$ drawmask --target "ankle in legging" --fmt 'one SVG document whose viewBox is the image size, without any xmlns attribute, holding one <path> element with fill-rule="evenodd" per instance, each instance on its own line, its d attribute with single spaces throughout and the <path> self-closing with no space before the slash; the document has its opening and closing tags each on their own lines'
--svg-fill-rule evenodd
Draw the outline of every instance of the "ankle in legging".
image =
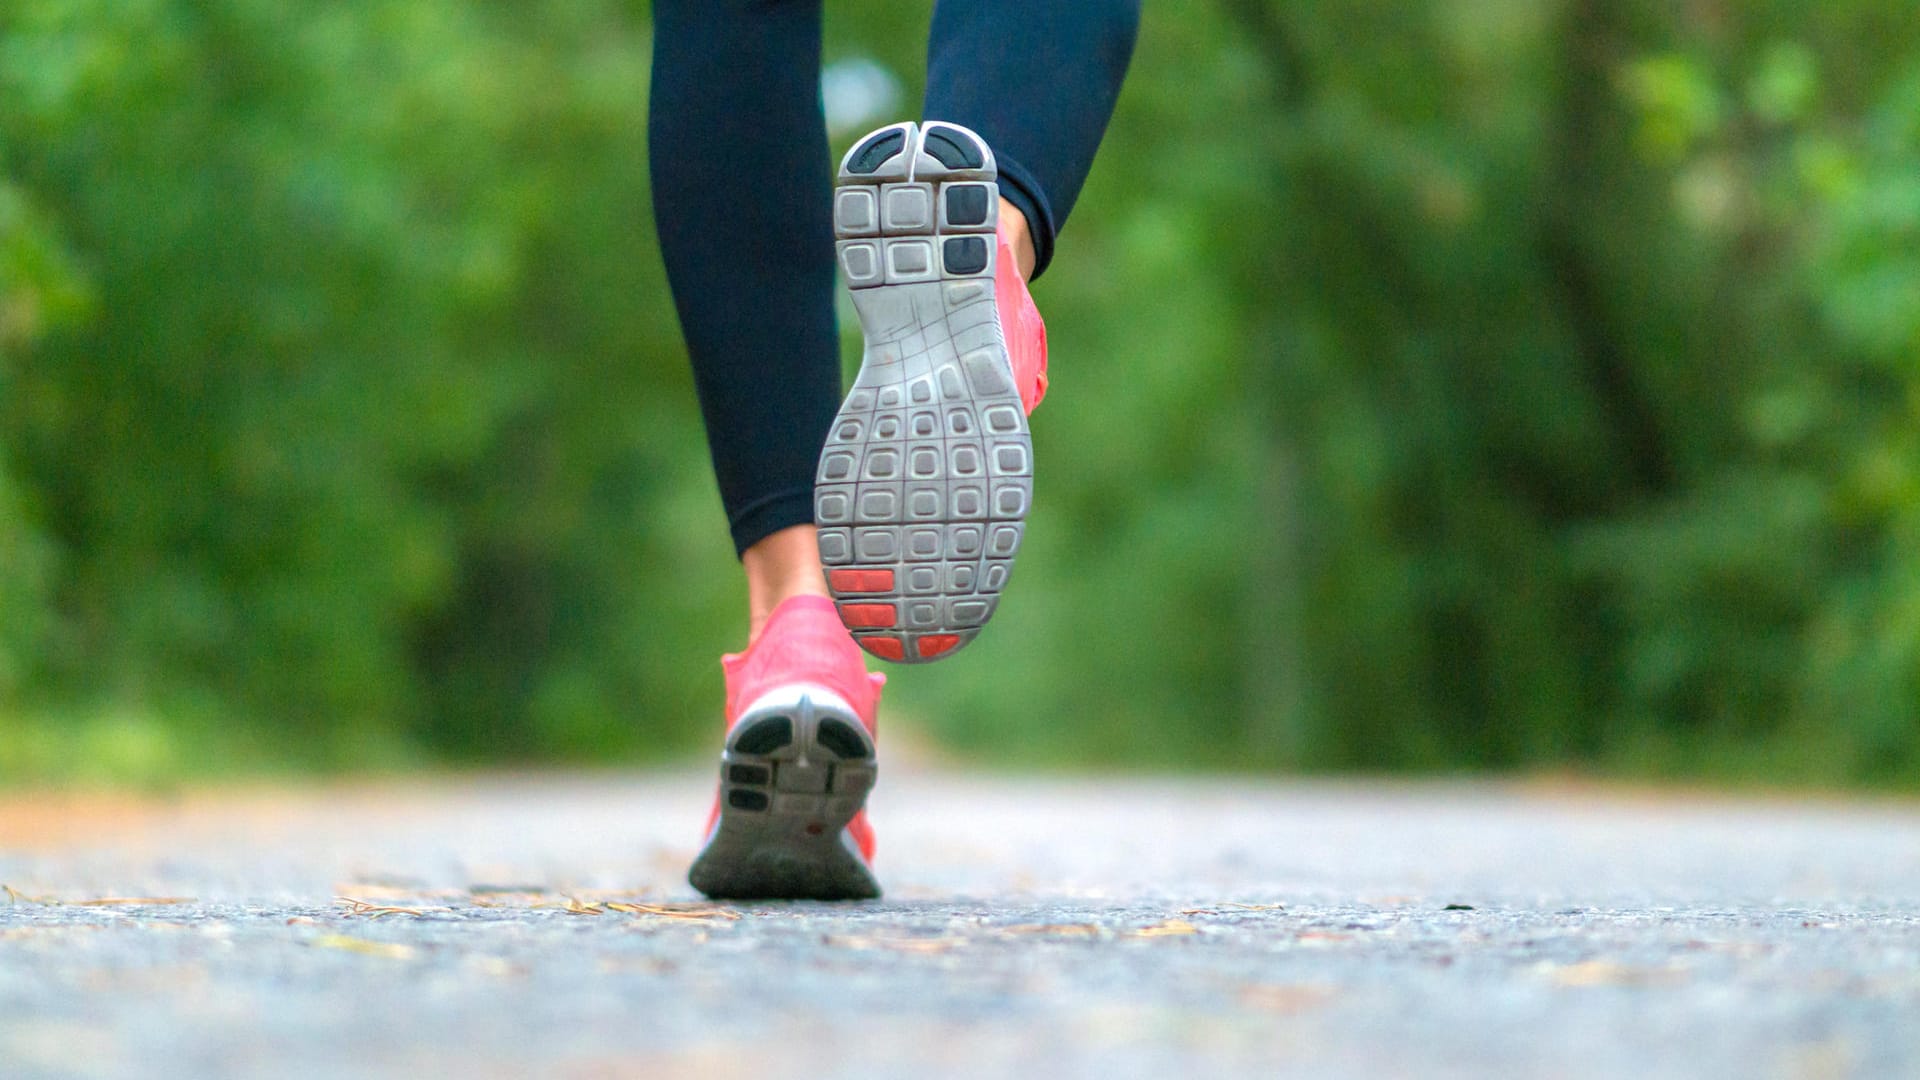
<svg viewBox="0 0 1920 1080">
<path fill-rule="evenodd" d="M 834 247 L 830 211 L 832 166 L 819 93 L 822 5 L 816 0 L 657 0 L 649 138 L 655 216 L 665 265 L 690 354 L 717 481 L 737 552 L 778 530 L 812 521 L 812 487 L 817 456 L 838 405 L 841 387 L 834 309 Z M 1041 273 L 1090 168 L 1132 54 L 1139 0 L 942 0 L 934 7 L 924 117 L 955 122 L 980 133 L 995 151 L 1002 193 L 1027 219 Z"/>
</svg>

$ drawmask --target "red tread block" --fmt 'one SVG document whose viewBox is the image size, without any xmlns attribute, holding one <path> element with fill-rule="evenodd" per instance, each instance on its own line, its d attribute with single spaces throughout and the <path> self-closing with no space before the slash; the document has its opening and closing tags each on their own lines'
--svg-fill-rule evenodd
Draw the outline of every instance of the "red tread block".
<svg viewBox="0 0 1920 1080">
<path fill-rule="evenodd" d="M 918 644 L 919 655 L 923 658 L 933 658 L 950 650 L 959 644 L 959 635 L 945 634 L 930 634 L 920 638 Z"/>
<path fill-rule="evenodd" d="M 831 570 L 829 577 L 833 590 L 838 593 L 881 593 L 893 591 L 894 586 L 894 571 L 890 569 L 873 570 L 853 569 Z"/>
<path fill-rule="evenodd" d="M 902 641 L 898 638 L 887 636 L 863 635 L 856 639 L 870 654 L 888 660 L 899 661 L 904 659 L 904 647 Z"/>
<path fill-rule="evenodd" d="M 843 622 L 850 628 L 891 628 L 897 624 L 897 611 L 893 604 L 864 604 L 843 604 L 840 609 Z"/>
</svg>

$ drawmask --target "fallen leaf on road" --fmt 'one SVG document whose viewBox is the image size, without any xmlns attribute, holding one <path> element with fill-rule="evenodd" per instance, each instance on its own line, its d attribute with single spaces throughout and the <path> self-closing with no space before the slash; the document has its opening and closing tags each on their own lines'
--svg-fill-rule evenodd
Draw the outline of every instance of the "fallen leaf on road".
<svg viewBox="0 0 1920 1080">
<path fill-rule="evenodd" d="M 680 971 L 680 965 L 672 960 L 656 957 L 608 957 L 600 960 L 597 965 L 598 970 L 605 974 L 637 973 L 652 975 L 670 975 Z"/>
<path fill-rule="evenodd" d="M 466 961 L 467 966 L 484 974 L 496 977 L 510 977 L 524 973 L 522 968 L 501 957 L 481 954 L 468 957 Z"/>
<path fill-rule="evenodd" d="M 1133 930 L 1128 935 L 1135 937 L 1156 937 L 1196 935 L 1199 931 L 1193 924 L 1182 920 L 1174 919 Z"/>
<path fill-rule="evenodd" d="M 317 937 L 308 942 L 315 947 L 334 949 L 387 959 L 410 959 L 416 955 L 417 950 L 408 945 L 375 941 L 343 935 L 330 934 Z"/>
<path fill-rule="evenodd" d="M 1262 911 L 1285 910 L 1285 905 L 1280 903 L 1266 904 L 1249 904 L 1230 902 L 1223 902 L 1211 907 L 1184 909 L 1179 913 L 1183 915 L 1199 915 L 1220 914 L 1227 910 L 1246 911 Z"/>
<path fill-rule="evenodd" d="M 356 898 L 341 896 L 336 898 L 336 903 L 347 906 L 346 915 L 350 917 L 361 916 L 375 919 L 392 915 L 405 915 L 418 918 L 433 912 L 446 912 L 452 909 L 445 907 L 418 907 L 387 905 L 376 905 Z"/>
<path fill-rule="evenodd" d="M 1243 1004 L 1266 1011 L 1286 1013 L 1298 1013 L 1321 1006 L 1333 997 L 1333 990 L 1327 986 L 1308 984 L 1267 984 L 1246 986 L 1241 989 L 1239 997 Z"/>
<path fill-rule="evenodd" d="M 470 902 L 477 907 L 513 908 L 523 906 L 531 909 L 560 908 L 572 914 L 601 915 L 614 903 L 636 900 L 648 893 L 647 889 L 601 890 L 577 890 L 564 893 L 557 898 L 550 892 L 535 886 L 520 887 L 492 887 L 476 892 Z M 524 901 L 523 905 L 508 901 Z"/>
<path fill-rule="evenodd" d="M 967 943 L 966 939 L 958 937 L 897 937 L 853 935 L 847 936 L 830 936 L 823 937 L 823 942 L 829 946 L 858 949 L 884 949 L 892 951 L 926 954 L 944 953 Z"/>
<path fill-rule="evenodd" d="M 1548 965 L 1545 972 L 1554 983 L 1566 987 L 1619 986 L 1641 986 L 1673 983 L 1685 980 L 1685 972 L 1676 968 L 1657 968 L 1635 967 L 1604 960 L 1591 960 L 1568 965 Z"/>
<path fill-rule="evenodd" d="M 713 920 L 736 921 L 742 917 L 737 911 L 725 908 L 698 906 L 670 907 L 618 902 L 608 902 L 603 905 L 606 910 L 627 914 L 646 915 L 674 919 L 709 921 Z"/>
<path fill-rule="evenodd" d="M 992 928 L 999 933 L 1009 935 L 1089 936 L 1099 936 L 1102 932 L 1102 928 L 1095 924 L 1080 923 L 1076 924 L 1022 924 Z"/>
</svg>

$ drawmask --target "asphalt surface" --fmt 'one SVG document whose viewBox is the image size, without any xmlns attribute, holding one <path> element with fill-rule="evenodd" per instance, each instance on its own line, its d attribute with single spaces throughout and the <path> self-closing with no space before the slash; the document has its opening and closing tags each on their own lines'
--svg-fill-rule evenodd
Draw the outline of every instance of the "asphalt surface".
<svg viewBox="0 0 1920 1080">
<path fill-rule="evenodd" d="M 887 900 L 859 905 L 701 903 L 681 878 L 710 790 L 691 774 L 481 780 L 196 796 L 160 804 L 11 798 L 0 804 L 0 1015 L 0 1077 L 667 1076 L 1182 1076 L 1186 1075 L 1920 1077 L 1920 807 L 1715 799 L 1523 787 L 995 778 L 896 770 L 874 796 Z"/>
</svg>

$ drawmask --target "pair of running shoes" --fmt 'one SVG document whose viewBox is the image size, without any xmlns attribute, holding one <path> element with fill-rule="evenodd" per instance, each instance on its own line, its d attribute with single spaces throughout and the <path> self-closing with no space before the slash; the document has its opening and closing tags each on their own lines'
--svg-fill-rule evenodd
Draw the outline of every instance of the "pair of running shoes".
<svg viewBox="0 0 1920 1080">
<path fill-rule="evenodd" d="M 839 268 L 865 335 L 864 361 L 820 454 L 814 501 L 820 553 L 832 599 L 802 595 L 779 604 L 746 652 L 724 656 L 727 730 L 718 793 L 689 881 L 715 898 L 864 899 L 881 895 L 873 870 L 874 836 L 864 805 L 876 778 L 876 718 L 884 676 L 867 672 L 862 651 L 899 664 L 947 658 L 974 638 L 995 611 L 1019 547 L 1033 492 L 1033 460 L 1027 418 L 1046 391 L 1046 335 L 1001 224 L 994 155 L 978 134 L 950 123 L 887 126 L 861 139 L 840 163 L 833 210 Z"/>
</svg>

